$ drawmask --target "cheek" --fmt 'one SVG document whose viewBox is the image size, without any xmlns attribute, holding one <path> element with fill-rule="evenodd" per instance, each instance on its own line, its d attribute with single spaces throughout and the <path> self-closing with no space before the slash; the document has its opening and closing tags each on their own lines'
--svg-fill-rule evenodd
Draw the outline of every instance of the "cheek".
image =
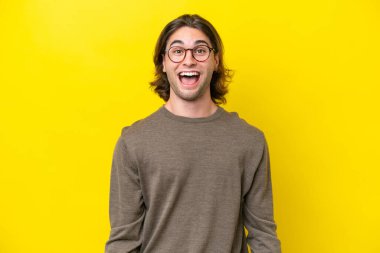
<svg viewBox="0 0 380 253">
<path fill-rule="evenodd" d="M 169 82 L 172 83 L 176 81 L 176 77 L 177 77 L 175 73 L 169 69 L 168 70 L 166 73 L 166 77 L 167 76 Z"/>
</svg>

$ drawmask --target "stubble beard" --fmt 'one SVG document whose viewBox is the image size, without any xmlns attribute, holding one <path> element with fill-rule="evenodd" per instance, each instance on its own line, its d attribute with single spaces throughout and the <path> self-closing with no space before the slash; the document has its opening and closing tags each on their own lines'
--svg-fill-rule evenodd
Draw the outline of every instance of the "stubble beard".
<svg viewBox="0 0 380 253">
<path fill-rule="evenodd" d="M 207 84 L 207 82 L 205 83 L 201 84 L 200 83 L 198 88 L 193 90 L 180 89 L 179 86 L 181 84 L 173 84 L 175 85 L 170 84 L 171 89 L 175 94 L 178 97 L 184 100 L 189 101 L 194 101 L 203 96 L 207 90 L 208 89 L 210 88 L 210 84 Z"/>
</svg>

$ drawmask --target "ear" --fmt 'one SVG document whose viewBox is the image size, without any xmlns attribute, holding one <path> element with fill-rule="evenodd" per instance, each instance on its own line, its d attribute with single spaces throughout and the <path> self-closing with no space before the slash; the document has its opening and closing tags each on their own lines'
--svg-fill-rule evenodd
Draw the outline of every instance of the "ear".
<svg viewBox="0 0 380 253">
<path fill-rule="evenodd" d="M 215 54 L 214 59 L 215 63 L 215 67 L 214 71 L 217 71 L 218 70 L 219 62 L 219 54 Z"/>
<path fill-rule="evenodd" d="M 165 61 L 165 55 L 162 55 L 162 60 L 163 72 L 166 72 Z"/>
</svg>

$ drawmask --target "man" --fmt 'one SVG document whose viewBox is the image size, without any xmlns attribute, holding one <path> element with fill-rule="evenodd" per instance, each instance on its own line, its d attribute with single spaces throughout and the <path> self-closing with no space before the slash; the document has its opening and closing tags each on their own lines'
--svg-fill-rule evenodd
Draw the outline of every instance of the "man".
<svg viewBox="0 0 380 253">
<path fill-rule="evenodd" d="M 115 148 L 111 174 L 110 207 L 111 234 L 106 246 L 106 253 L 175 253 L 179 252 L 194 253 L 248 253 L 247 242 L 254 253 L 280 253 L 280 244 L 276 234 L 276 225 L 273 219 L 272 194 L 268 151 L 266 142 L 262 132 L 239 118 L 237 114 L 228 112 L 217 105 L 225 102 L 224 96 L 227 92 L 227 80 L 230 76 L 229 71 L 224 67 L 222 42 L 217 32 L 209 22 L 197 15 L 183 15 L 169 23 L 162 32 L 157 42 L 154 59 L 156 70 L 156 79 L 151 84 L 159 95 L 167 102 L 153 114 L 129 127 L 124 128 Z M 245 237 L 244 225 L 249 232 Z"/>
</svg>

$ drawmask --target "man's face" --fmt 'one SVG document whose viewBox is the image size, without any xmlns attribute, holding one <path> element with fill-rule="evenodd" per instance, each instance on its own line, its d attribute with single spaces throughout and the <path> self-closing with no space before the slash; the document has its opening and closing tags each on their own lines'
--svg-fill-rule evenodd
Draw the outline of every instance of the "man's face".
<svg viewBox="0 0 380 253">
<path fill-rule="evenodd" d="M 180 63 L 175 63 L 170 60 L 167 52 L 163 59 L 163 71 L 166 72 L 170 85 L 170 97 L 175 96 L 180 99 L 188 101 L 194 101 L 204 96 L 210 96 L 210 84 L 213 72 L 217 70 L 219 60 L 218 56 L 211 52 L 209 58 L 203 62 L 199 62 L 192 57 L 191 49 L 186 52 L 186 57 Z M 170 47 L 177 46 L 182 47 L 186 49 L 193 48 L 200 45 L 205 45 L 209 47 L 212 47 L 211 43 L 208 37 L 200 30 L 188 27 L 182 27 L 173 33 L 169 38 L 167 42 L 166 49 L 167 51 Z"/>
</svg>

